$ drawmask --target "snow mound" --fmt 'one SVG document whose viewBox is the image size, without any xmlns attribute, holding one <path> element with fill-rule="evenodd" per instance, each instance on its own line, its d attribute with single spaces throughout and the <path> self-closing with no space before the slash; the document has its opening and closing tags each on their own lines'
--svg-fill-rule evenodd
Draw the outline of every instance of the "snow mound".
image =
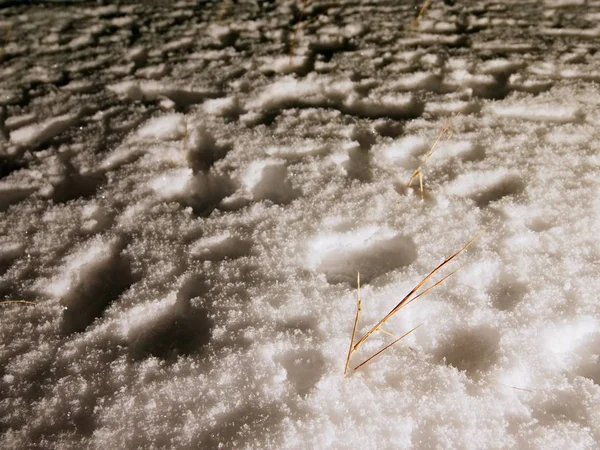
<svg viewBox="0 0 600 450">
<path fill-rule="evenodd" d="M 491 110 L 493 114 L 499 117 L 524 120 L 553 123 L 573 123 L 582 121 L 584 118 L 582 111 L 576 107 L 569 107 L 558 105 L 515 105 L 511 106 L 493 106 Z"/>
<path fill-rule="evenodd" d="M 186 130 L 185 120 L 183 116 L 178 114 L 172 114 L 155 118 L 149 121 L 138 130 L 138 136 L 145 139 L 174 140 L 182 138 Z"/>
<path fill-rule="evenodd" d="M 245 172 L 242 182 L 245 189 L 255 201 L 266 200 L 270 200 L 276 203 L 288 203 L 297 197 L 298 193 L 289 180 L 287 166 L 283 160 L 269 159 L 252 163 Z"/>
<path fill-rule="evenodd" d="M 39 288 L 42 294 L 58 299 L 64 307 L 63 314 L 63 332 L 67 334 L 84 331 L 132 282 L 132 276 L 127 258 L 121 255 L 122 246 L 119 239 L 113 238 L 97 238 L 68 256 L 59 273 L 45 286 Z"/>
<path fill-rule="evenodd" d="M 190 252 L 195 257 L 204 260 L 211 260 L 218 261 L 227 258 L 238 258 L 247 255 L 251 248 L 252 243 L 237 236 L 233 236 L 226 232 L 225 234 L 207 237 L 198 240 L 191 245 Z"/>
<path fill-rule="evenodd" d="M 507 196 L 518 194 L 524 190 L 525 185 L 521 177 L 518 173 L 509 171 L 505 169 L 498 169 L 489 171 L 464 173 L 454 180 L 447 186 L 446 190 L 449 194 L 467 198 L 474 200 L 478 206 L 486 206 L 490 203 L 501 199 Z"/>
<path fill-rule="evenodd" d="M 79 120 L 79 114 L 65 114 L 47 120 L 37 124 L 29 125 L 19 128 L 12 132 L 10 136 L 11 142 L 20 146 L 24 146 L 41 145 L 76 124 Z"/>
<path fill-rule="evenodd" d="M 331 232 L 320 234 L 314 237 L 308 245 L 308 266 L 317 271 L 324 273 L 329 283 L 348 283 L 355 288 L 357 279 L 357 273 L 360 272 L 361 282 L 368 283 L 378 277 L 396 269 L 410 265 L 417 257 L 417 251 L 416 246 L 412 240 L 404 236 L 395 234 L 390 230 L 367 227 L 350 232 L 342 233 Z"/>
<path fill-rule="evenodd" d="M 208 214 L 218 205 L 220 201 L 231 193 L 231 182 L 225 177 L 204 172 L 196 173 L 191 169 L 185 168 L 183 169 L 173 169 L 150 181 L 149 186 L 156 194 L 159 198 L 168 201 L 175 201 L 179 202 L 183 205 L 192 207 L 199 214 Z"/>
</svg>

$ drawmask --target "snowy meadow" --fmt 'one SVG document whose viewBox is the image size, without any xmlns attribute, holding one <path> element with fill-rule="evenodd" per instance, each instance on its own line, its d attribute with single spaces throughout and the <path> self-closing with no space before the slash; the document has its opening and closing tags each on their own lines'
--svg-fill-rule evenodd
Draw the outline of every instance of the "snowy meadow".
<svg viewBox="0 0 600 450">
<path fill-rule="evenodd" d="M 600 443 L 600 143 L 600 0 L 465 1 L 325 0 L 129 2 L 22 2 L 0 0 L 0 447 L 4 449 L 595 449 Z M 401 301 L 438 266 L 416 293 Z M 396 340 L 390 347 L 357 369 L 360 364 Z"/>
</svg>

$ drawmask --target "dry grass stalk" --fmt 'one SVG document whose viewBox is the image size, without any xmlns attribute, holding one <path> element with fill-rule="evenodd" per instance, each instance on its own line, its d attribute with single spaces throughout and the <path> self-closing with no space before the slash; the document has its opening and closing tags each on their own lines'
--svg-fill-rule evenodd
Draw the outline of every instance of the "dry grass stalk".
<svg viewBox="0 0 600 450">
<path fill-rule="evenodd" d="M 397 338 L 398 337 L 394 334 L 382 328 L 381 327 L 378 331 L 389 336 L 393 338 Z"/>
<path fill-rule="evenodd" d="M 355 337 L 361 308 L 360 299 L 360 293 L 359 293 L 357 313 L 355 319 L 352 336 L 350 349 L 346 360 L 345 373 L 346 375 L 352 354 L 358 350 L 375 332 L 382 331 L 381 327 L 395 314 L 401 309 L 415 300 L 425 295 L 456 273 L 456 270 L 452 272 L 417 294 L 417 293 L 433 276 L 470 246 L 481 234 L 478 234 L 460 249 L 448 257 L 417 284 L 401 301 L 360 339 L 354 344 Z M 357 366 L 354 370 L 356 370 L 411 333 L 418 327 L 416 327 L 407 333 L 401 336 L 385 347 Z"/>
<path fill-rule="evenodd" d="M 302 7 L 298 21 L 295 27 L 294 34 L 290 43 L 289 53 L 290 61 L 290 65 L 292 62 L 292 60 L 296 46 L 297 45 L 299 32 L 302 25 L 302 21 L 304 18 L 306 13 L 306 9 L 310 1 L 311 0 L 302 0 Z"/>
<path fill-rule="evenodd" d="M 413 295 L 422 287 L 440 270 L 447 264 L 457 257 L 461 253 L 467 249 L 479 236 L 479 234 L 472 239 L 460 249 L 448 257 L 424 278 L 382 319 L 357 342 L 354 347 L 355 351 L 374 333 L 397 312 L 402 308 L 417 298 L 427 293 L 432 289 L 451 276 L 451 274 L 443 278 L 443 279 L 413 298 Z"/>
<path fill-rule="evenodd" d="M 230 14 L 234 7 L 233 1 L 231 0 L 224 0 L 221 5 L 221 6 L 218 11 L 217 16 L 217 20 L 224 20 Z"/>
<path fill-rule="evenodd" d="M 344 374 L 346 376 L 348 369 L 353 350 L 354 341 L 356 334 L 358 324 L 362 307 L 361 308 L 360 287 L 360 274 L 358 271 L 357 276 L 357 310 L 354 323 L 351 339 L 350 345 L 345 365 Z"/>
<path fill-rule="evenodd" d="M 361 363 L 353 369 L 355 371 L 369 362 L 373 359 L 378 356 L 385 351 L 410 334 L 424 324 L 421 324 L 417 326 L 408 331 L 408 332 L 397 338 L 392 342 L 384 347 L 380 350 L 375 353 L 367 359 Z"/>
<path fill-rule="evenodd" d="M 3 45 L 0 49 L 0 59 L 4 57 L 5 53 L 4 47 L 8 44 L 11 36 L 12 29 L 12 25 L 7 26 L 4 31 L 3 41 Z"/>
<path fill-rule="evenodd" d="M 0 305 L 9 304 L 28 304 L 35 305 L 36 303 L 36 302 L 24 300 L 2 300 L 4 301 L 0 301 Z"/>
<path fill-rule="evenodd" d="M 461 268 L 459 268 L 446 276 L 439 280 L 431 286 L 426 289 L 405 303 L 407 304 L 403 305 L 406 306 L 414 301 L 420 297 L 425 295 L 429 293 L 429 292 L 455 274 Z"/>
<path fill-rule="evenodd" d="M 418 177 L 419 179 L 421 199 L 424 197 L 423 176 L 423 169 L 428 160 L 437 149 L 439 142 L 445 137 L 447 141 L 452 138 L 453 134 L 452 127 L 452 119 L 462 112 L 462 108 L 461 110 L 452 115 L 452 117 L 445 121 L 437 137 L 426 154 L 421 164 L 413 173 L 407 184 L 407 187 L 411 187 L 414 181 Z"/>
<path fill-rule="evenodd" d="M 430 6 L 431 0 L 425 0 L 422 5 L 419 11 L 417 16 L 416 16 L 411 25 L 411 29 L 415 32 L 418 28 L 421 20 L 429 6 Z"/>
<path fill-rule="evenodd" d="M 188 154 L 188 137 L 189 139 L 188 127 L 187 118 L 184 118 L 184 131 L 182 143 L 183 147 L 184 154 Z"/>
</svg>

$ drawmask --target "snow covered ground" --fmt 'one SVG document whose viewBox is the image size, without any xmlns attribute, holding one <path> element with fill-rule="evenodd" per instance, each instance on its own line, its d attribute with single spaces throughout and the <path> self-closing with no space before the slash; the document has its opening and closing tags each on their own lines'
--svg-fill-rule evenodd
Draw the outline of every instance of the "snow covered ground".
<svg viewBox="0 0 600 450">
<path fill-rule="evenodd" d="M 111 4 L 1 1 L 0 6 L 0 373 L 0 447 L 4 449 L 232 448 L 313 449 L 459 448 L 594 449 L 600 443 L 600 175 L 600 0 L 433 1 L 416 22 L 421 1 L 233 1 Z M 432 278 L 429 285 L 461 267 L 458 273 L 396 314 L 353 355 L 348 376 L 343 374 L 357 306 L 357 271 L 361 273 L 362 310 L 357 339 L 391 310 L 425 275 L 480 232 L 480 238 Z M 422 327 L 355 372 L 351 370 L 390 341 L 422 323 Z M 420 166 L 426 192 L 406 183 Z M 442 132 L 433 155 L 423 161 Z"/>
</svg>

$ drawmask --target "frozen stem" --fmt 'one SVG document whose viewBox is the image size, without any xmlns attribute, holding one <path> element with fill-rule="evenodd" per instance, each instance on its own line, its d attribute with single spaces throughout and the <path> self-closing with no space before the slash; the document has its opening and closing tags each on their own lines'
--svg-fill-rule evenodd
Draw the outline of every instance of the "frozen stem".
<svg viewBox="0 0 600 450">
<path fill-rule="evenodd" d="M 421 20 L 429 6 L 431 2 L 431 0 L 425 0 L 422 5 L 417 15 L 413 21 L 411 25 L 411 29 L 415 32 L 418 28 Z"/>
<path fill-rule="evenodd" d="M 4 301 L 0 301 L 0 305 L 9 304 L 29 304 L 34 305 L 37 303 L 33 301 L 23 300 L 2 300 Z"/>
<path fill-rule="evenodd" d="M 360 347 L 365 342 L 376 332 L 380 332 L 395 337 L 393 334 L 381 328 L 392 316 L 402 308 L 417 299 L 427 294 L 439 285 L 455 274 L 460 268 L 452 272 L 417 294 L 418 291 L 441 269 L 464 251 L 482 234 L 480 232 L 460 249 L 448 257 L 425 277 L 385 316 L 362 337 L 358 342 L 354 343 L 360 315 L 362 309 L 360 293 L 360 274 L 357 272 L 357 308 L 351 338 L 350 345 L 345 364 L 344 375 L 347 375 L 350 362 L 352 356 Z M 421 324 L 399 337 L 371 356 L 353 369 L 355 371 L 366 364 L 411 333 L 421 326 Z"/>
<path fill-rule="evenodd" d="M 289 54 L 290 60 L 290 64 L 292 63 L 292 59 L 294 55 L 295 49 L 298 41 L 298 37 L 301 26 L 301 23 L 305 16 L 306 12 L 306 8 L 311 0 L 302 0 L 302 7 L 298 21 L 296 24 L 294 32 L 290 45 Z"/>
<path fill-rule="evenodd" d="M 420 166 L 414 171 L 407 184 L 407 187 L 411 187 L 415 179 L 418 177 L 419 179 L 421 198 L 424 198 L 423 173 L 423 169 L 429 159 L 436 150 L 439 143 L 444 137 L 448 140 L 452 138 L 453 134 L 452 127 L 452 119 L 462 112 L 462 108 L 461 110 L 455 113 L 452 117 L 445 121 L 437 137 L 432 144 L 428 152 L 426 153 Z"/>
<path fill-rule="evenodd" d="M 351 339 L 350 345 L 345 365 L 344 374 L 346 376 L 349 367 L 350 359 L 354 350 L 353 349 L 354 341 L 359 320 L 361 311 L 360 284 L 360 274 L 361 273 L 357 272 L 357 286 L 358 290 L 357 299 L 357 308 Z"/>
<path fill-rule="evenodd" d="M 421 324 L 413 328 L 406 333 L 396 339 L 392 342 L 381 349 L 353 369 L 355 371 L 357 370 L 385 351 L 410 334 L 424 324 Z"/>
<path fill-rule="evenodd" d="M 448 257 L 440 264 L 435 268 L 412 289 L 396 306 L 363 336 L 354 346 L 354 351 L 358 350 L 362 344 L 396 313 L 405 306 L 416 299 L 426 294 L 454 274 L 456 272 L 453 272 L 419 294 L 415 296 L 418 290 L 422 288 L 433 276 L 447 264 L 457 257 L 461 253 L 467 249 L 481 234 L 478 234 L 460 249 Z"/>
</svg>

